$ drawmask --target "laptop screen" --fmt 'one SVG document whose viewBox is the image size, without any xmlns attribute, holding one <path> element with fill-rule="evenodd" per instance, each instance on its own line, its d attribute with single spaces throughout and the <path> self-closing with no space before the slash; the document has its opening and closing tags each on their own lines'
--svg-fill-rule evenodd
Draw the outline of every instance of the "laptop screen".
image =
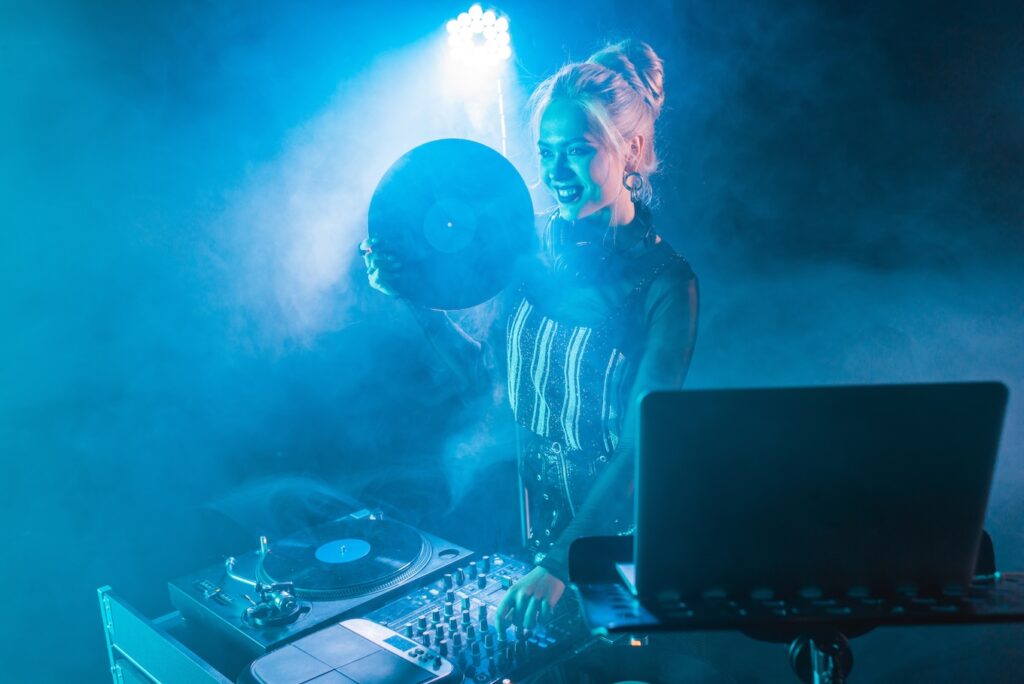
<svg viewBox="0 0 1024 684">
<path fill-rule="evenodd" d="M 652 392 L 641 399 L 637 471 L 636 589 L 643 599 L 663 596 L 834 594 L 855 591 L 883 592 L 916 588 L 927 591 L 970 582 L 979 541 L 1007 398 L 1007 388 L 999 383 L 939 384 Z"/>
</svg>

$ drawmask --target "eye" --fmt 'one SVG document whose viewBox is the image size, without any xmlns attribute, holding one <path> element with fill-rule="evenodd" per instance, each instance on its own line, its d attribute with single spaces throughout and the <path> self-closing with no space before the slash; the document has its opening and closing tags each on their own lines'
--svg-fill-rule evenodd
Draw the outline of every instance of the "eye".
<svg viewBox="0 0 1024 684">
<path fill-rule="evenodd" d="M 581 145 L 572 146 L 568 149 L 568 153 L 573 156 L 583 156 L 589 153 L 589 148 Z"/>
<path fill-rule="evenodd" d="M 553 153 L 549 149 L 541 148 L 539 151 L 539 157 L 542 159 L 549 159 L 553 157 Z"/>
</svg>

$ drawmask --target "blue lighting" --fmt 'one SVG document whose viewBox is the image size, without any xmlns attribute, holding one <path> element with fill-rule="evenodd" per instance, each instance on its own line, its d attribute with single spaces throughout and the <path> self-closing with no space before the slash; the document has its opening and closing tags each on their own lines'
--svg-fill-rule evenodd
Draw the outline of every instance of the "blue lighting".
<svg viewBox="0 0 1024 684">
<path fill-rule="evenodd" d="M 495 9 L 484 10 L 479 4 L 475 4 L 466 11 L 446 23 L 450 53 L 457 62 L 483 70 L 509 59 L 512 53 L 508 18 L 499 14 Z"/>
</svg>

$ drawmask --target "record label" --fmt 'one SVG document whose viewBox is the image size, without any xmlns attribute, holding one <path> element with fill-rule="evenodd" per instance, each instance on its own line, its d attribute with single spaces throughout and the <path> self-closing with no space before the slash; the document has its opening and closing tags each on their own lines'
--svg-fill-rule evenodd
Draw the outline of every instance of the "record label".
<svg viewBox="0 0 1024 684">
<path fill-rule="evenodd" d="M 331 541 L 324 544 L 316 550 L 315 557 L 319 560 L 326 563 L 348 563 L 361 559 L 369 554 L 371 547 L 365 540 L 352 538 L 345 538 Z"/>
</svg>

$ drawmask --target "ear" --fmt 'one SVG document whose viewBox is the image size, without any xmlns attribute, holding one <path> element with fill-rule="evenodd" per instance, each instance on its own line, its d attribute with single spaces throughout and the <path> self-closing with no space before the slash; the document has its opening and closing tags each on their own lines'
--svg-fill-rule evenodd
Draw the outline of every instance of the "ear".
<svg viewBox="0 0 1024 684">
<path fill-rule="evenodd" d="M 627 150 L 626 168 L 627 172 L 636 171 L 642 158 L 646 143 L 645 137 L 638 134 L 628 141 Z"/>
</svg>

